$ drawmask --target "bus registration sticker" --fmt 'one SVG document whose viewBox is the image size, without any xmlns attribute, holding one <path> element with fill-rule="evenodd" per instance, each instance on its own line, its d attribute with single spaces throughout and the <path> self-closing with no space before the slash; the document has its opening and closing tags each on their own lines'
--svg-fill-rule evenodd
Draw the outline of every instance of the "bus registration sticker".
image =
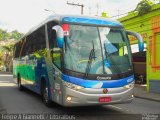
<svg viewBox="0 0 160 120">
<path fill-rule="evenodd" d="M 109 102 L 113 99 L 110 97 L 100 97 L 99 100 L 100 103 L 107 102 Z"/>
</svg>

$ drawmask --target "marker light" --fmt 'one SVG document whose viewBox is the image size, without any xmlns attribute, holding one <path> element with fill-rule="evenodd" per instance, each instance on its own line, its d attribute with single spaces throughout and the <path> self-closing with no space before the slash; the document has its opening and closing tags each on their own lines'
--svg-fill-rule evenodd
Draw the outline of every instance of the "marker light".
<svg viewBox="0 0 160 120">
<path fill-rule="evenodd" d="M 134 87 L 134 82 L 130 83 L 129 84 L 124 86 L 124 88 L 129 89 L 133 87 Z"/>
<path fill-rule="evenodd" d="M 68 82 L 64 82 L 64 85 L 69 88 L 76 90 L 79 90 L 84 88 L 84 87 L 73 84 Z"/>
<path fill-rule="evenodd" d="M 78 90 L 82 89 L 82 87 L 80 86 L 76 86 L 77 91 Z"/>
<path fill-rule="evenodd" d="M 64 32 L 64 36 L 69 36 L 69 24 L 62 24 L 62 28 Z"/>
</svg>

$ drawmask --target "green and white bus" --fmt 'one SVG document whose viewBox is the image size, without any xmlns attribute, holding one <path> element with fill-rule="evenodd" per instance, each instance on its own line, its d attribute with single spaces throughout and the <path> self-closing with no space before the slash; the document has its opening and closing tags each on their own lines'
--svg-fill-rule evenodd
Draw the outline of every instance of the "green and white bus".
<svg viewBox="0 0 160 120">
<path fill-rule="evenodd" d="M 15 44 L 13 66 L 13 74 L 17 79 L 17 83 L 20 90 L 21 90 L 25 87 L 37 93 L 42 95 L 43 101 L 48 106 L 50 106 L 52 101 L 64 106 L 77 106 L 100 105 L 131 102 L 133 100 L 134 78 L 131 51 L 128 36 L 126 35 L 133 35 L 140 41 L 139 44 L 141 51 L 143 50 L 143 42 L 141 36 L 138 34 L 133 32 L 125 31 L 121 23 L 114 20 L 96 17 L 92 17 L 68 15 L 56 15 L 48 17 L 48 18 L 40 24 L 29 31 L 20 41 Z"/>
</svg>

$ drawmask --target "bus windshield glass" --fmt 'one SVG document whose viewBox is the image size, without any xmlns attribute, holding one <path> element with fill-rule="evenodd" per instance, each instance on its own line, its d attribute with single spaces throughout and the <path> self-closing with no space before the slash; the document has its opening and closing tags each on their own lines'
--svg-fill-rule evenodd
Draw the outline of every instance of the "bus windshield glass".
<svg viewBox="0 0 160 120">
<path fill-rule="evenodd" d="M 90 26 L 78 25 L 69 25 L 69 33 L 65 38 L 65 50 L 64 55 L 65 69 L 72 70 L 70 71 L 78 72 L 86 74 L 115 74 L 124 73 L 129 71 L 132 70 L 131 55 L 130 49 L 129 46 L 129 42 L 123 30 L 124 29 L 120 29 L 105 27 Z"/>
</svg>

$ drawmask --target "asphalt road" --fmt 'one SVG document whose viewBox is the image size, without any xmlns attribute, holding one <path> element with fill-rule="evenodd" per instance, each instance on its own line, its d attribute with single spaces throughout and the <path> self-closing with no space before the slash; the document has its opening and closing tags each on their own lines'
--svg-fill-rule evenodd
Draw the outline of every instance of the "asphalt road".
<svg viewBox="0 0 160 120">
<path fill-rule="evenodd" d="M 74 120 L 75 119 L 80 119 L 93 120 L 91 119 L 99 120 L 110 119 L 108 118 L 115 120 L 119 119 L 123 120 L 124 119 L 137 120 L 141 119 L 147 114 L 160 114 L 160 103 L 158 102 L 151 101 L 137 98 L 135 98 L 133 102 L 129 104 L 121 104 L 111 105 L 101 106 L 81 107 L 70 107 L 70 108 L 59 106 L 61 105 L 55 105 L 51 108 L 46 107 L 41 100 L 40 96 L 28 90 L 23 91 L 23 92 L 19 91 L 16 84 L 14 83 L 12 75 L 2 74 L 0 74 L 0 113 L 17 114 L 48 114 L 65 115 L 72 116 Z M 160 119 L 159 115 L 157 120 Z"/>
</svg>

